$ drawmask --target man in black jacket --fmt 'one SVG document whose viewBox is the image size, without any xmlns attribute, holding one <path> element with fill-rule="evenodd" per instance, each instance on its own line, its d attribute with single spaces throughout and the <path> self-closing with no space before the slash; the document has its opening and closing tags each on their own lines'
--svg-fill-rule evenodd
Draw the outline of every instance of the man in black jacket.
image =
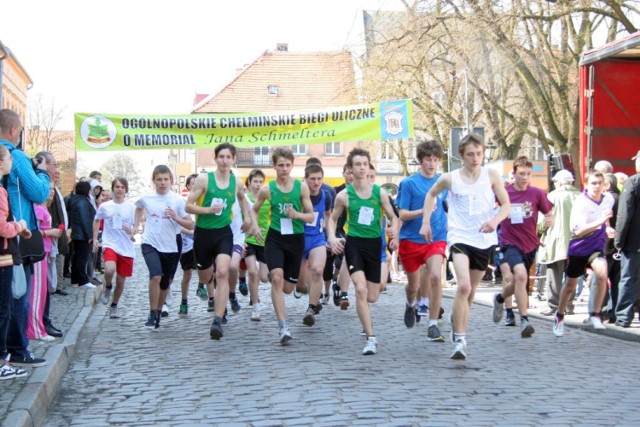
<svg viewBox="0 0 640 427">
<path fill-rule="evenodd" d="M 618 300 L 616 307 L 616 325 L 623 327 L 629 327 L 633 319 L 634 313 L 634 304 L 638 296 L 638 279 L 640 275 L 640 150 L 631 160 L 635 160 L 636 174 L 626 180 L 619 202 L 616 226 L 615 247 L 621 250 L 621 278 L 619 283 Z"/>
</svg>

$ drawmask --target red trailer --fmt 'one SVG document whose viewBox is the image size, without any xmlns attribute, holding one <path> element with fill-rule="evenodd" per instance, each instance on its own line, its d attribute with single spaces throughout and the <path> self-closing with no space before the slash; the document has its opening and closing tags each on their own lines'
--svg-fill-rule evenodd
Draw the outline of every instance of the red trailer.
<svg viewBox="0 0 640 427">
<path fill-rule="evenodd" d="M 623 172 L 630 176 L 636 173 L 634 163 L 631 159 L 640 149 L 640 32 L 636 32 L 625 38 L 586 52 L 582 56 L 580 63 L 580 75 L 579 112 L 580 116 L 579 165 L 581 176 L 599 160 L 607 160 L 611 162 L 615 172 Z"/>
</svg>

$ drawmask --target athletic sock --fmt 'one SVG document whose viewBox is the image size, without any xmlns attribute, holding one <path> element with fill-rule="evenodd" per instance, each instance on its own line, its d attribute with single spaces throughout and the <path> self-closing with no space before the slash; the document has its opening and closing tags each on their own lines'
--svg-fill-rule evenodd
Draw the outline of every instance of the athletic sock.
<svg viewBox="0 0 640 427">
<path fill-rule="evenodd" d="M 466 334 L 464 333 L 454 333 L 454 342 L 463 341 L 465 341 Z"/>
<path fill-rule="evenodd" d="M 231 300 L 236 299 L 236 293 L 234 292 L 230 292 L 229 295 L 229 299 Z"/>
<path fill-rule="evenodd" d="M 438 322 L 437 320 L 431 320 L 430 318 L 428 326 L 430 327 L 431 326 L 437 326 Z"/>
<path fill-rule="evenodd" d="M 496 296 L 496 298 L 497 302 L 501 304 L 505 303 L 504 302 L 504 299 L 502 295 L 502 293 L 501 293 Z"/>
<path fill-rule="evenodd" d="M 521 316 L 521 321 L 525 320 L 528 321 L 528 316 Z"/>
<path fill-rule="evenodd" d="M 429 304 L 429 299 L 426 297 L 421 297 L 419 305 L 423 305 L 428 306 Z"/>
<path fill-rule="evenodd" d="M 513 308 L 507 308 L 506 311 L 508 315 L 513 315 Z"/>
<path fill-rule="evenodd" d="M 282 319 L 284 320 L 278 320 L 278 324 L 279 328 L 282 328 L 286 326 L 286 320 Z"/>
<path fill-rule="evenodd" d="M 186 304 L 184 305 L 188 304 L 188 300 L 186 299 L 182 299 L 181 302 L 181 304 Z"/>
</svg>

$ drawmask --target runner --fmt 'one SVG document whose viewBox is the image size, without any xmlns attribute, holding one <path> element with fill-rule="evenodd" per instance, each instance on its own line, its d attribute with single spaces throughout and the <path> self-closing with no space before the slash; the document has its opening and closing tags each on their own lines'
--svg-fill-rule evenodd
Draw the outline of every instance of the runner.
<svg viewBox="0 0 640 427">
<path fill-rule="evenodd" d="M 166 298 L 167 292 L 178 265 L 181 249 L 176 238 L 179 227 L 192 228 L 193 222 L 190 216 L 185 211 L 185 202 L 176 194 L 170 190 L 173 183 L 173 177 L 170 169 L 165 165 L 159 165 L 154 168 L 152 176 L 155 191 L 141 197 L 136 203 L 134 230 L 138 230 L 145 213 L 146 219 L 141 241 L 141 250 L 149 271 L 149 289 L 150 313 L 145 326 L 152 327 L 157 330 L 160 326 L 161 308 Z"/>
<path fill-rule="evenodd" d="M 216 146 L 214 156 L 217 166 L 215 172 L 203 173 L 196 178 L 194 187 L 187 199 L 186 211 L 197 215 L 194 233 L 194 252 L 200 283 L 210 283 L 213 276 L 213 263 L 215 263 L 216 297 L 214 301 L 214 318 L 210 328 L 210 337 L 216 341 L 223 337 L 222 323 L 227 304 L 229 289 L 229 268 L 233 247 L 233 236 L 230 226 L 232 219 L 232 206 L 237 198 L 244 222 L 242 229 L 246 231 L 252 229 L 242 182 L 234 176 L 231 170 L 236 158 L 236 148 L 232 144 L 224 143 Z M 209 287 L 209 295 L 213 296 L 213 289 Z"/>
<path fill-rule="evenodd" d="M 315 322 L 315 315 L 319 313 L 322 308 L 320 301 L 323 285 L 323 274 L 326 262 L 326 244 L 325 227 L 331 211 L 331 196 L 323 187 L 324 172 L 321 166 L 317 164 L 309 164 L 305 169 L 305 182 L 309 188 L 311 201 L 314 213 L 314 219 L 312 223 L 307 223 L 304 228 L 305 242 L 304 254 L 299 278 L 299 282 L 308 284 L 309 305 L 302 322 L 308 326 L 313 326 Z"/>
<path fill-rule="evenodd" d="M 126 278 L 132 276 L 135 251 L 133 243 L 135 232 L 134 224 L 135 220 L 135 205 L 125 200 L 125 196 L 128 192 L 128 181 L 122 177 L 117 177 L 112 180 L 111 189 L 114 199 L 100 204 L 93 223 L 93 235 L 94 253 L 101 245 L 103 249 L 104 265 L 104 276 L 105 286 L 100 299 L 103 304 L 108 304 L 112 296 L 113 280 L 115 274 L 116 284 L 109 310 L 109 317 L 114 319 L 119 317 L 117 305 L 124 290 Z M 103 221 L 103 226 L 101 244 L 98 236 L 100 229 L 101 221 Z"/>
<path fill-rule="evenodd" d="M 336 279 L 332 287 L 333 293 L 333 299 L 334 305 L 339 306 L 343 310 L 347 310 L 349 306 L 348 291 L 350 283 L 350 279 L 348 269 L 343 264 L 344 253 L 340 253 L 338 254 L 333 254 L 335 258 L 335 273 Z M 339 186 L 335 188 L 336 194 L 337 194 L 346 188 L 346 186 L 353 183 L 353 174 L 351 169 L 345 163 L 342 174 L 345 182 Z M 337 222 L 337 228 L 336 233 L 337 237 L 343 238 L 346 237 L 346 232 L 344 229 L 348 212 L 344 211 L 342 215 Z"/>
<path fill-rule="evenodd" d="M 425 197 L 441 176 L 439 171 L 444 152 L 442 144 L 434 140 L 420 142 L 416 147 L 416 155 L 420 168 L 418 172 L 404 179 L 400 184 L 396 203 L 398 207 L 402 224 L 399 235 L 400 241 L 398 253 L 408 280 L 406 291 L 406 302 L 404 318 L 405 326 L 412 328 L 416 320 L 416 308 L 418 291 L 421 286 L 421 278 L 424 274 L 427 292 L 422 295 L 421 305 L 425 308 L 421 315 L 427 315 L 427 298 L 430 303 L 428 332 L 427 337 L 428 341 L 437 342 L 445 341 L 438 327 L 442 293 L 442 266 L 446 259 L 447 218 L 443 203 L 449 191 L 445 190 L 436 197 L 434 210 L 431 216 L 431 227 L 433 235 L 433 242 L 428 244 L 420 234 Z M 426 266 L 426 270 L 421 274 L 421 266 Z"/>
<path fill-rule="evenodd" d="M 615 235 L 615 230 L 609 226 L 609 220 L 613 215 L 613 209 L 614 200 L 610 193 L 604 192 L 604 177 L 602 173 L 597 171 L 591 171 L 588 175 L 584 192 L 575 199 L 571 212 L 570 225 L 573 237 L 569 244 L 568 255 L 568 263 L 565 270 L 566 280 L 561 292 L 557 311 L 555 315 L 553 329 L 554 334 L 559 337 L 564 335 L 564 318 L 566 306 L 576 290 L 578 278 L 584 275 L 586 267 L 590 266 L 596 277 L 596 289 L 592 310 L 589 314 L 588 322 L 595 329 L 606 329 L 599 315 L 606 291 L 608 276 L 608 267 L 604 252 L 605 242 L 608 235 L 612 239 Z"/>
<path fill-rule="evenodd" d="M 188 300 L 189 286 L 192 278 L 192 274 L 196 267 L 193 249 L 193 230 L 181 227 L 182 243 L 182 249 L 180 259 L 180 265 L 183 272 L 181 283 L 181 303 L 179 309 L 179 316 L 184 317 L 188 316 Z M 186 178 L 185 187 L 181 195 L 186 200 L 193 187 L 198 174 L 192 174 Z M 203 296 L 206 301 L 207 295 L 205 284 L 199 284 L 195 295 L 200 296 L 201 288 L 204 292 Z"/>
<path fill-rule="evenodd" d="M 495 293 L 492 315 L 493 321 L 497 323 L 502 319 L 505 300 L 515 294 L 521 319 L 521 337 L 528 338 L 534 333 L 534 328 L 529 322 L 527 313 L 528 305 L 528 294 L 529 272 L 532 265 L 536 259 L 536 253 L 540 243 L 537 232 L 538 211 L 545 215 L 544 224 L 546 228 L 553 225 L 552 205 L 543 190 L 530 185 L 531 176 L 533 165 L 526 156 L 521 156 L 514 161 L 513 166 L 514 183 L 506 186 L 506 190 L 511 204 L 511 214 L 500 225 L 499 234 L 500 250 L 498 254 L 498 260 L 503 279 L 503 291 Z"/>
<path fill-rule="evenodd" d="M 266 199 L 271 204 L 271 220 L 265 243 L 265 256 L 270 273 L 272 286 L 271 291 L 272 301 L 278 322 L 280 343 L 284 345 L 293 338 L 286 323 L 286 311 L 284 293 L 290 294 L 295 288 L 300 270 L 304 248 L 304 223 L 312 223 L 314 218 L 313 207 L 310 200 L 308 186 L 290 176 L 293 166 L 294 156 L 289 148 L 276 148 L 272 155 L 272 161 L 276 174 L 276 180 L 270 181 L 268 185 L 261 188 L 258 197 L 251 211 L 252 220 L 255 225 L 258 221 L 258 214 Z"/>
<path fill-rule="evenodd" d="M 434 210 L 437 196 L 447 189 L 448 218 L 447 241 L 451 251 L 457 280 L 457 288 L 451 315 L 452 323 L 452 340 L 455 345 L 451 358 L 457 360 L 466 359 L 466 345 L 465 332 L 467 328 L 469 312 L 477 286 L 485 273 L 490 259 L 492 247 L 497 244 L 496 228 L 501 221 L 507 217 L 511 209 L 510 203 L 501 178 L 497 171 L 482 166 L 485 148 L 484 139 L 479 135 L 472 133 L 462 139 L 459 146 L 459 153 L 463 163 L 463 168 L 442 175 L 428 193 L 424 204 L 422 225 L 420 232 L 428 244 L 434 242 L 434 235 L 431 226 L 431 217 Z M 501 206 L 496 214 L 494 209 L 496 197 Z"/>
<path fill-rule="evenodd" d="M 266 237 L 269 226 L 270 208 L 270 201 L 265 199 L 263 204 L 258 213 L 258 220 L 257 225 L 259 230 L 260 240 L 255 236 L 245 238 L 246 248 L 245 263 L 247 267 L 249 285 L 250 302 L 253 308 L 250 319 L 253 321 L 261 321 L 261 306 L 259 296 L 259 283 L 268 281 L 268 271 L 264 251 L 264 240 Z M 264 183 L 265 177 L 264 173 L 259 169 L 253 169 L 249 174 L 246 180 L 246 185 L 249 191 L 246 195 L 251 209 L 253 206 Z"/>
<path fill-rule="evenodd" d="M 362 351 L 363 355 L 371 355 L 377 353 L 377 342 L 372 325 L 369 303 L 376 302 L 381 290 L 380 265 L 381 239 L 382 232 L 381 207 L 391 224 L 388 229 L 390 238 L 394 239 L 398 220 L 394 213 L 387 193 L 377 185 L 370 183 L 367 179 L 370 160 L 369 152 L 355 147 L 347 156 L 347 166 L 352 170 L 354 181 L 338 194 L 333 211 L 328 224 L 327 234 L 329 243 L 336 254 L 344 251 L 346 264 L 356 290 L 356 309 L 367 339 L 366 345 Z M 336 236 L 337 223 L 344 210 L 347 212 L 348 232 L 346 239 Z M 395 239 L 390 243 L 395 246 Z"/>
</svg>

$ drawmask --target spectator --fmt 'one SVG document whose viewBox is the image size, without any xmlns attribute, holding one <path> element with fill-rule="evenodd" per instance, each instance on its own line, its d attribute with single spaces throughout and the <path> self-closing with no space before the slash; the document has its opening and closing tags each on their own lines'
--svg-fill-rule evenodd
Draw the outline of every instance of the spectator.
<svg viewBox="0 0 640 427">
<path fill-rule="evenodd" d="M 84 180 L 76 184 L 75 189 L 75 194 L 71 196 L 68 207 L 71 232 L 71 237 L 74 247 L 71 271 L 71 283 L 84 288 L 95 288 L 95 285 L 91 283 L 90 266 L 92 249 L 93 227 L 93 220 L 96 212 L 90 201 L 89 195 L 91 188 L 90 184 Z"/>
<path fill-rule="evenodd" d="M 553 214 L 556 222 L 550 227 L 538 227 L 542 234 L 540 252 L 540 264 L 547 264 L 547 278 L 546 297 L 549 308 L 541 312 L 542 315 L 549 316 L 553 315 L 558 308 L 560 292 L 562 288 L 565 262 L 567 258 L 568 248 L 571 232 L 569 224 L 571 208 L 576 197 L 580 195 L 580 191 L 573 186 L 574 178 L 570 171 L 564 170 L 559 170 L 552 179 L 556 188 L 548 194 L 548 199 L 553 205 Z M 573 313 L 574 309 L 571 299 L 566 313 Z"/>
<path fill-rule="evenodd" d="M 634 304 L 638 296 L 638 278 L 640 274 L 640 150 L 631 160 L 635 160 L 636 174 L 628 178 L 625 183 L 620 197 L 616 223 L 617 227 L 614 241 L 615 247 L 621 250 L 621 276 L 618 291 L 618 298 L 616 308 L 616 325 L 626 328 L 630 326 L 634 315 Z"/>
<path fill-rule="evenodd" d="M 618 295 L 618 286 L 620 278 L 620 259 L 614 256 L 616 252 L 614 239 L 608 237 L 605 246 L 605 255 L 607 260 L 608 268 L 609 286 L 607 290 L 607 294 L 605 300 L 607 303 L 606 312 L 602 313 L 604 317 L 608 318 L 608 323 L 615 323 L 616 319 L 615 315 L 615 311 Z M 620 195 L 617 184 L 617 180 L 614 174 L 605 174 L 605 191 L 612 195 L 614 200 L 613 211 L 613 215 L 610 221 L 611 227 L 615 229 L 616 225 L 619 199 Z M 589 301 L 592 302 L 592 297 Z"/>
<path fill-rule="evenodd" d="M 4 380 L 27 376 L 27 371 L 10 365 L 10 356 L 7 351 L 7 335 L 9 326 L 11 301 L 13 300 L 12 289 L 13 266 L 20 264 L 20 255 L 16 236 L 21 233 L 23 237 L 30 237 L 24 221 L 13 221 L 13 215 L 10 209 L 6 190 L 0 186 L 0 356 L 2 360 L 0 364 L 0 380 Z M 10 172 L 12 165 L 11 155 L 4 145 L 0 145 L 0 175 L 5 175 Z"/>
<path fill-rule="evenodd" d="M 53 293 L 63 296 L 68 295 L 64 288 L 63 267 L 64 257 L 69 251 L 68 234 L 67 236 L 68 224 L 67 214 L 62 195 L 59 190 L 54 185 L 54 191 L 53 198 L 47 207 L 48 211 L 51 216 L 51 226 L 52 230 L 62 230 L 58 233 L 51 230 L 51 252 L 49 256 L 47 277 L 50 281 L 48 284 L 48 291 L 43 316 L 43 322 L 47 335 L 54 337 L 62 337 L 62 331 L 54 326 L 49 315 L 51 299 L 49 294 Z M 52 153 L 46 151 L 42 151 L 35 156 L 44 158 L 47 172 L 51 180 L 57 185 L 60 183 L 60 171 L 56 160 Z M 58 235 L 57 239 L 53 234 Z"/>
<path fill-rule="evenodd" d="M 0 144 L 4 145 L 11 153 L 13 164 L 8 178 L 6 187 L 9 197 L 10 205 L 16 221 L 24 220 L 29 230 L 33 231 L 37 230 L 37 224 L 33 210 L 34 203 L 43 203 L 48 197 L 50 180 L 45 170 L 46 166 L 42 158 L 34 163 L 25 153 L 18 149 L 23 128 L 20 116 L 15 112 L 9 109 L 2 109 L 0 113 Z M 12 300 L 10 325 L 7 340 L 7 349 L 11 356 L 12 363 L 17 366 L 28 366 L 35 367 L 46 365 L 46 359 L 34 357 L 28 348 L 29 342 L 26 334 L 32 271 L 32 264 L 24 263 L 24 269 L 27 286 L 27 292 L 20 298 Z"/>
</svg>

